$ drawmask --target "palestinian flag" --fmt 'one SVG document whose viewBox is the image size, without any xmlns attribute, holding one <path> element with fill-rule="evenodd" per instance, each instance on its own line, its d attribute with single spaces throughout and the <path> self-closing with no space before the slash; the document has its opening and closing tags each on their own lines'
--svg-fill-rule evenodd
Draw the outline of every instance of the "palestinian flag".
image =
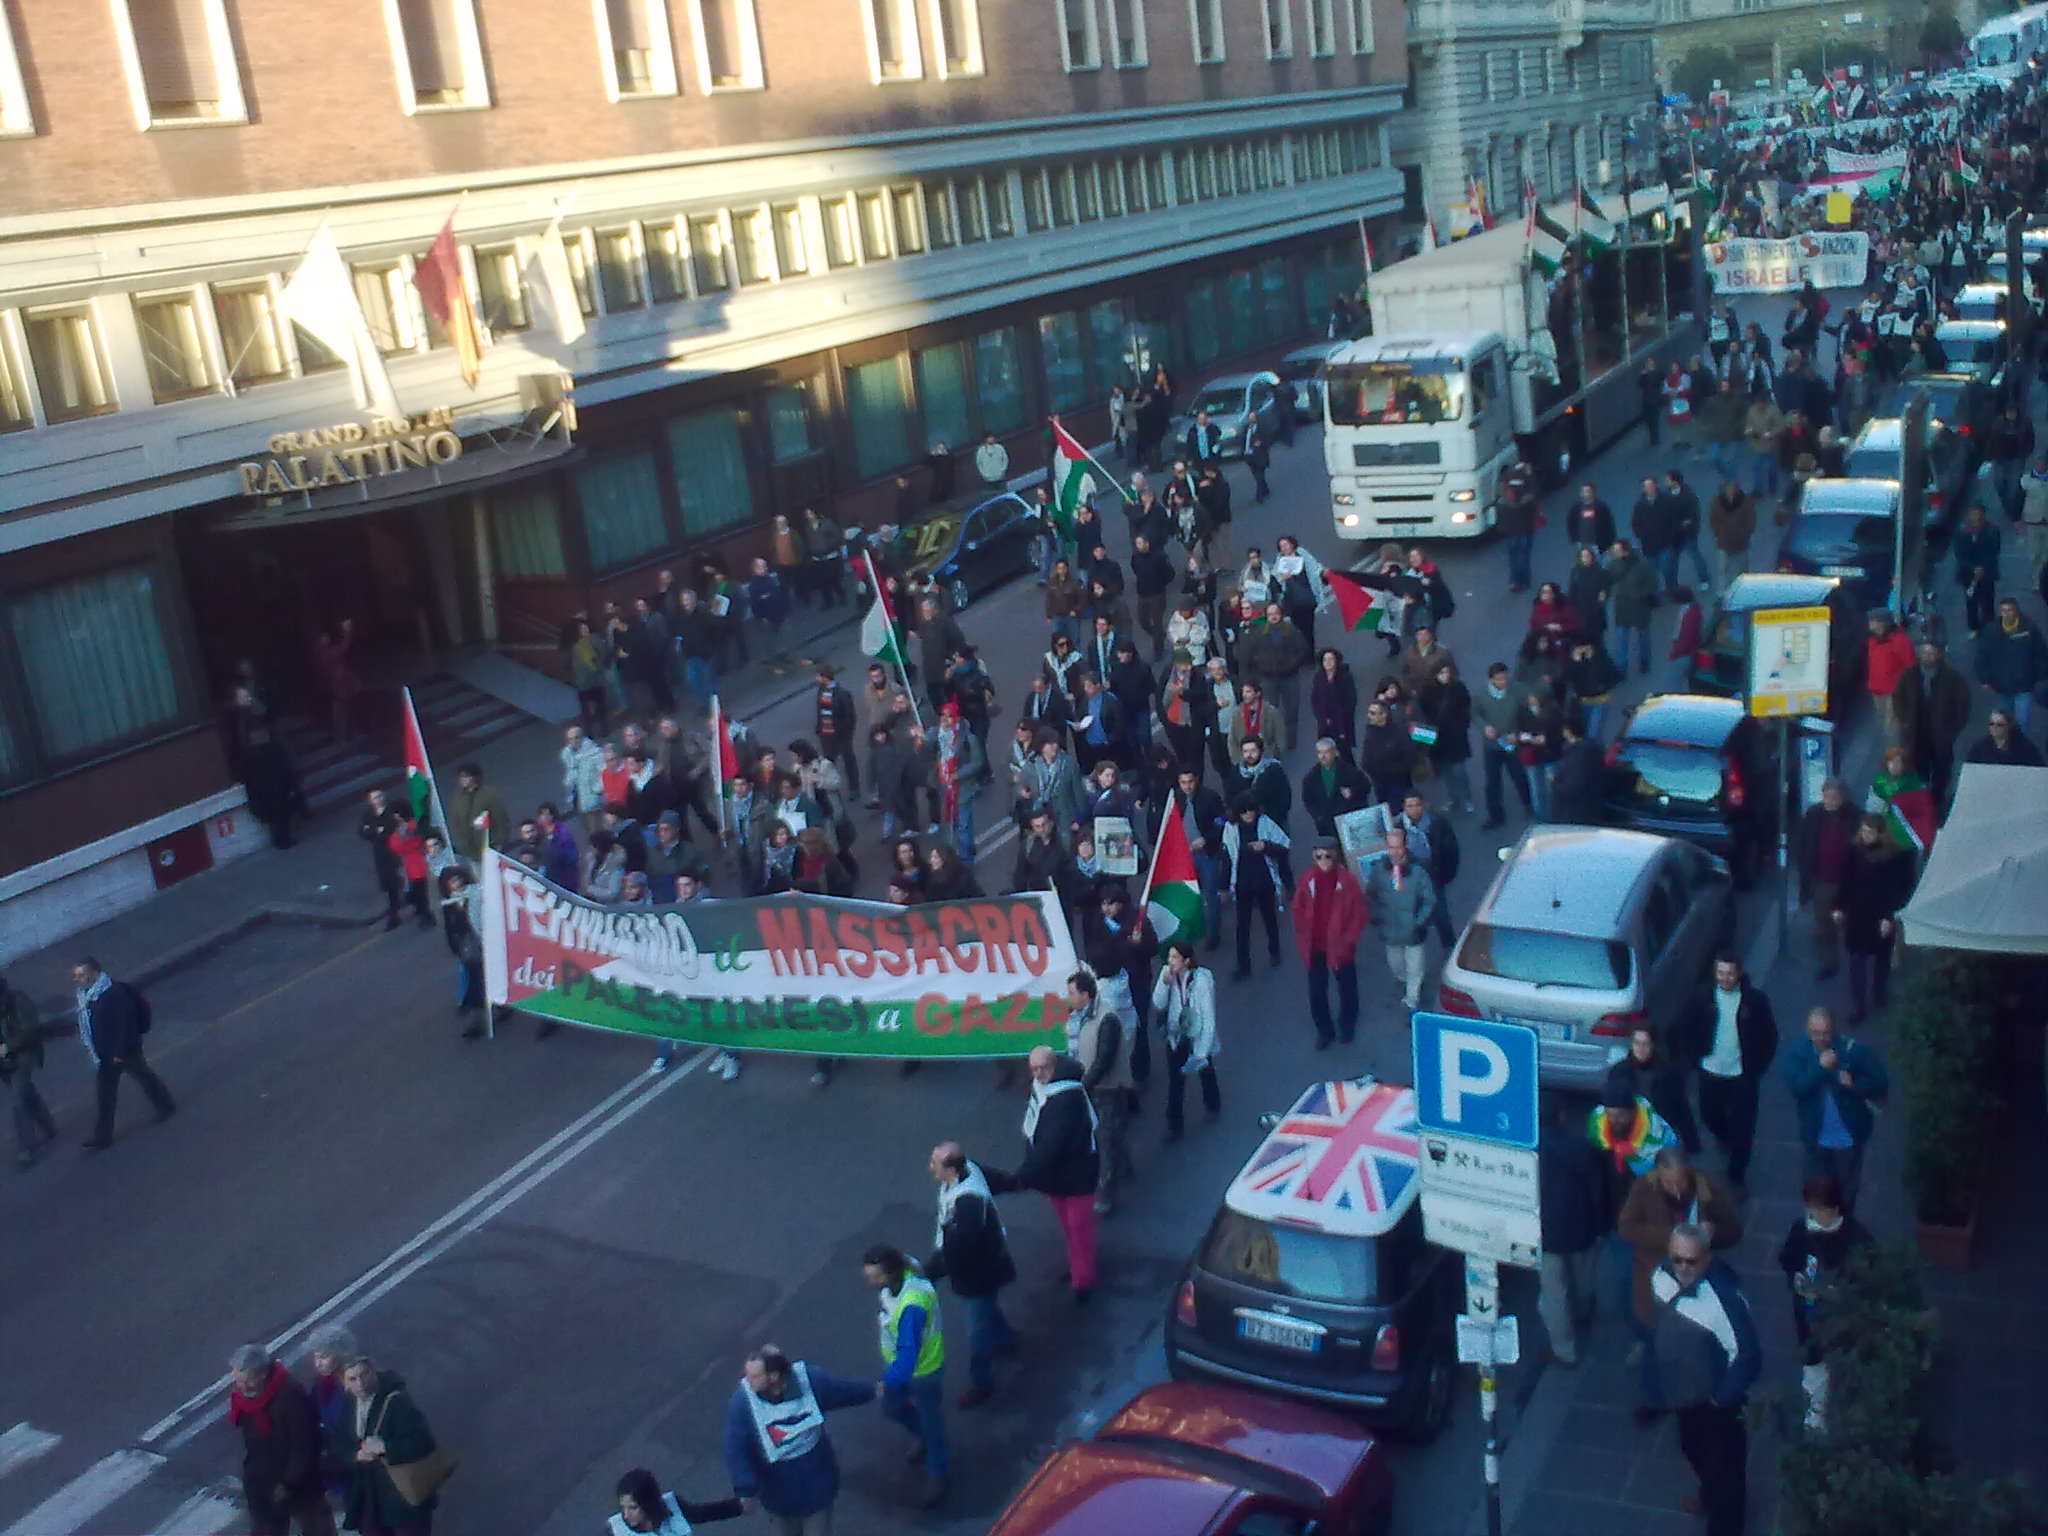
<svg viewBox="0 0 2048 1536">
<path fill-rule="evenodd" d="M 1910 771 L 1895 778 L 1881 772 L 1872 779 L 1870 810 L 1883 814 L 1892 839 L 1901 847 L 1925 856 L 1935 838 L 1939 817 L 1932 792 L 1917 775 Z"/>
<path fill-rule="evenodd" d="M 718 782 L 722 791 L 727 790 L 734 779 L 741 776 L 742 771 L 734 744 L 729 719 L 723 714 L 718 695 L 712 697 L 713 749 L 716 755 Z"/>
<path fill-rule="evenodd" d="M 1351 632 L 1393 630 L 1398 628 L 1404 600 L 1392 592 L 1368 585 L 1354 573 L 1326 567 L 1325 576 L 1336 602 L 1345 629 Z"/>
<path fill-rule="evenodd" d="M 434 775 L 410 692 L 407 687 L 402 689 L 404 742 L 403 748 L 407 774 L 407 790 L 411 818 L 422 826 L 446 830 L 447 825 Z"/>
<path fill-rule="evenodd" d="M 1069 537 L 1079 508 L 1092 498 L 1096 487 L 1090 468 L 1091 460 L 1086 451 L 1055 417 L 1049 419 L 1053 438 L 1053 456 L 1051 474 L 1054 518 L 1063 539 Z"/>
<path fill-rule="evenodd" d="M 1570 234 L 1555 222 L 1536 198 L 1531 184 L 1528 199 L 1528 218 L 1525 230 L 1525 240 L 1530 261 L 1545 277 L 1553 276 L 1562 268 Z"/>
<path fill-rule="evenodd" d="M 1145 896 L 1147 913 L 1156 930 L 1161 946 L 1174 939 L 1193 944 L 1205 936 L 1205 919 L 1198 877 L 1192 858 L 1181 809 L 1181 798 L 1176 790 L 1170 795 Z"/>
<path fill-rule="evenodd" d="M 870 556 L 868 560 L 868 574 L 873 596 L 872 603 L 863 621 L 860 639 L 861 647 L 865 654 L 901 672 L 906 668 L 901 631 L 897 624 L 888 593 Z"/>
<path fill-rule="evenodd" d="M 1964 185 L 1975 186 L 1981 182 L 1981 171 L 1971 167 L 1965 163 L 1961 143 L 1957 142 L 1953 147 L 1955 169 L 1959 178 Z"/>
</svg>

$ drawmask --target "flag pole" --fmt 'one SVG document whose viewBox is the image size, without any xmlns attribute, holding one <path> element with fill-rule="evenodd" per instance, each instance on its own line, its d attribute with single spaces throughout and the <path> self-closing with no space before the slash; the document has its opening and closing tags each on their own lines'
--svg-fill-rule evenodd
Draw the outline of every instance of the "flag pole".
<svg viewBox="0 0 2048 1536">
<path fill-rule="evenodd" d="M 712 712 L 711 771 L 719 780 L 714 789 L 715 798 L 719 809 L 719 829 L 722 844 L 729 835 L 727 823 L 727 801 L 729 788 L 723 777 L 724 744 L 728 739 L 719 695 L 712 694 Z"/>
<path fill-rule="evenodd" d="M 1127 487 L 1096 458 L 1081 442 L 1079 438 L 1068 431 L 1067 435 L 1081 451 L 1089 463 L 1099 470 L 1117 491 L 1123 500 L 1128 501 L 1133 499 Z M 1057 415 L 1048 418 L 1052 423 L 1066 431 Z"/>
<path fill-rule="evenodd" d="M 921 735 L 924 730 L 917 699 L 917 691 L 911 682 L 908 669 L 907 643 L 904 632 L 883 596 L 881 581 L 871 550 L 863 549 L 862 558 L 866 563 L 874 602 L 881 607 L 897 650 L 897 663 L 900 680 L 912 706 L 914 726 Z"/>
<path fill-rule="evenodd" d="M 1177 786 L 1170 791 L 1165 814 L 1162 818 L 1159 833 L 1155 838 L 1145 880 L 1139 893 L 1141 906 L 1146 900 L 1152 887 L 1162 847 L 1165 839 L 1164 828 L 1175 814 L 1176 803 L 1181 796 Z"/>
</svg>

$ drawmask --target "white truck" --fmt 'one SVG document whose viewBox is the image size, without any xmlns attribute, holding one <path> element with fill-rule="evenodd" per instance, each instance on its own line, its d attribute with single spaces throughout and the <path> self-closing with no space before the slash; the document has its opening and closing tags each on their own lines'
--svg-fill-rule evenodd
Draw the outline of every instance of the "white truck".
<svg viewBox="0 0 2048 1536">
<path fill-rule="evenodd" d="M 1336 533 L 1357 542 L 1475 536 L 1492 527 L 1497 479 L 1523 453 L 1547 483 L 1599 450 L 1640 418 L 1640 369 L 1662 369 L 1701 343 L 1693 285 L 1696 246 L 1686 227 L 1668 242 L 1674 209 L 1661 191 L 1632 197 L 1622 230 L 1598 220 L 1606 246 L 1578 240 L 1591 216 L 1568 205 L 1547 214 L 1548 223 L 1576 231 L 1572 250 L 1553 272 L 1532 261 L 1525 225 L 1519 220 L 1390 265 L 1369 279 L 1373 336 L 1336 348 L 1324 364 L 1324 446 Z"/>
</svg>

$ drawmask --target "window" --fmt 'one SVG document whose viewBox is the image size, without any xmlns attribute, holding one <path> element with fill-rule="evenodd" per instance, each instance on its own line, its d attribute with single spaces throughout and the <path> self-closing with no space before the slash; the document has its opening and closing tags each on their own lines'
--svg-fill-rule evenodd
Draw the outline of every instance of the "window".
<svg viewBox="0 0 2048 1536">
<path fill-rule="evenodd" d="M 1195 168 L 1196 151 L 1192 149 L 1181 149 L 1174 152 L 1176 201 L 1183 204 L 1195 202 L 1199 196 Z"/>
<path fill-rule="evenodd" d="M 667 434 L 685 535 L 698 537 L 752 519 L 753 500 L 739 413 L 729 406 L 681 417 L 669 423 Z"/>
<path fill-rule="evenodd" d="M 997 238 L 1008 238 L 1014 235 L 1013 205 L 1009 177 L 1004 173 L 983 178 L 985 208 L 990 234 Z"/>
<path fill-rule="evenodd" d="M 139 126 L 247 120 L 239 70 L 222 0 L 116 0 L 114 7 L 118 40 Z"/>
<path fill-rule="evenodd" d="M 608 313 L 617 313 L 643 307 L 646 299 L 643 269 L 635 231 L 628 229 L 597 232 L 598 275 L 604 310 Z"/>
<path fill-rule="evenodd" d="M 901 187 L 892 189 L 889 193 L 895 249 L 899 255 L 920 254 L 926 247 L 921 215 L 921 199 L 916 187 Z"/>
<path fill-rule="evenodd" d="M 1188 0 L 1190 12 L 1194 59 L 1197 64 L 1222 63 L 1225 58 L 1225 49 L 1221 5 L 1221 0 Z"/>
<path fill-rule="evenodd" d="M 935 58 L 941 78 L 981 75 L 984 68 L 978 12 L 979 0 L 931 0 L 931 18 Z"/>
<path fill-rule="evenodd" d="M 816 436 L 817 413 L 813 405 L 813 386 L 808 380 L 768 391 L 764 398 L 764 411 L 768 428 L 771 462 L 778 466 L 799 462 L 821 451 Z"/>
<path fill-rule="evenodd" d="M 593 567 L 600 570 L 616 568 L 647 557 L 669 545 L 669 534 L 663 512 L 654 455 L 646 449 L 621 454 L 579 468 L 575 475 L 576 493 Z"/>
<path fill-rule="evenodd" d="M 1123 161 L 1121 179 L 1127 206 L 1132 213 L 1144 212 L 1154 205 L 1150 196 L 1145 159 L 1141 156 L 1132 156 Z"/>
<path fill-rule="evenodd" d="M 1092 304 L 1085 312 L 1089 344 L 1089 386 L 1095 397 L 1106 398 L 1112 387 L 1126 379 L 1132 371 L 1125 359 L 1126 316 L 1123 301 L 1112 299 Z"/>
<path fill-rule="evenodd" d="M 734 251 L 737 261 L 739 280 L 744 287 L 770 282 L 776 276 L 774 236 L 768 210 L 763 207 L 746 210 L 736 210 L 731 214 L 734 237 Z"/>
<path fill-rule="evenodd" d="M 1304 5 L 1308 50 L 1312 57 L 1329 57 L 1336 52 L 1333 0 L 1304 0 Z"/>
<path fill-rule="evenodd" d="M 1266 55 L 1270 60 L 1290 57 L 1292 52 L 1291 15 L 1288 0 L 1262 0 L 1263 12 L 1263 24 Z"/>
<path fill-rule="evenodd" d="M 949 249 L 959 243 L 950 188 L 946 183 L 926 184 L 923 189 L 925 228 L 932 250 Z"/>
<path fill-rule="evenodd" d="M 27 346 L 45 422 L 55 424 L 108 413 L 116 409 L 116 402 L 91 307 L 79 307 L 27 313 L 24 318 Z"/>
<path fill-rule="evenodd" d="M 890 221 L 889 210 L 883 194 L 879 192 L 858 193 L 855 200 L 859 221 L 863 259 L 870 261 L 887 259 L 893 254 L 890 239 Z"/>
<path fill-rule="evenodd" d="M 1531 95 L 1547 95 L 1552 90 L 1549 73 L 1550 50 L 1542 47 L 1532 47 L 1526 50 L 1522 68 L 1525 91 Z"/>
<path fill-rule="evenodd" d="M 1145 0 L 1105 0 L 1112 65 L 1118 68 L 1138 68 L 1147 66 L 1148 58 L 1144 10 Z"/>
<path fill-rule="evenodd" d="M 1038 322 L 1041 354 L 1047 388 L 1048 407 L 1055 413 L 1085 407 L 1089 399 L 1079 318 L 1073 311 L 1040 317 Z"/>
<path fill-rule="evenodd" d="M 10 343 L 6 317 L 0 315 L 0 432 L 20 430 L 33 426 L 33 413 L 26 381 Z"/>
<path fill-rule="evenodd" d="M 891 357 L 849 368 L 844 375 L 848 424 L 853 442 L 858 473 L 865 479 L 877 479 L 900 468 L 911 460 L 908 406 L 901 357 Z"/>
<path fill-rule="evenodd" d="M 1094 165 L 1089 162 L 1081 162 L 1070 167 L 1068 173 L 1072 179 L 1077 217 L 1082 222 L 1093 222 L 1101 216 L 1101 208 Z"/>
<path fill-rule="evenodd" d="M 585 234 L 569 233 L 564 236 L 564 249 L 569 269 L 571 282 L 581 314 L 587 318 L 595 316 L 597 312 L 596 287 L 592 280 L 590 254 Z"/>
<path fill-rule="evenodd" d="M 976 336 L 973 344 L 976 394 L 980 405 L 982 430 L 999 434 L 1022 428 L 1029 416 L 1019 335 L 1015 327 L 1005 327 Z"/>
<path fill-rule="evenodd" d="M 409 289 L 400 265 L 395 263 L 354 267 L 352 274 L 358 300 L 372 336 L 380 352 L 386 354 L 417 350 L 418 338 L 408 300 Z"/>
<path fill-rule="evenodd" d="M 1247 269 L 1236 269 L 1226 275 L 1224 283 L 1224 324 L 1225 350 L 1232 355 L 1247 351 L 1259 344 L 1261 328 L 1252 272 Z"/>
<path fill-rule="evenodd" d="M 960 242 L 964 244 L 978 243 L 986 239 L 988 235 L 980 177 L 957 178 L 952 184 L 953 203 L 957 212 Z"/>
<path fill-rule="evenodd" d="M 849 197 L 821 200 L 820 209 L 827 263 L 829 267 L 838 268 L 854 265 L 858 260 L 858 247 L 853 202 Z"/>
<path fill-rule="evenodd" d="M 673 219 L 657 224 L 644 225 L 642 231 L 651 300 L 656 303 L 674 302 L 688 297 L 688 263 L 684 240 L 678 224 Z"/>
<path fill-rule="evenodd" d="M 0 6 L 0 136 L 31 135 L 36 131 L 31 102 L 27 94 L 6 11 Z M 0 769 L 4 769 L 6 750 L 4 741 L 0 741 Z"/>
<path fill-rule="evenodd" d="M 1098 163 L 1095 176 L 1099 182 L 1103 216 L 1112 218 L 1122 216 L 1127 210 L 1121 162 L 1113 160 Z"/>
<path fill-rule="evenodd" d="M 919 350 L 912 357 L 926 445 L 935 446 L 942 441 L 956 451 L 976 441 L 971 419 L 967 359 L 963 345 L 956 343 Z"/>
<path fill-rule="evenodd" d="M 490 99 L 484 71 L 474 0 L 383 0 L 392 38 L 403 107 L 408 114 L 423 110 L 488 107 Z"/>
<path fill-rule="evenodd" d="M 566 570 L 557 489 L 550 480 L 534 479 L 488 493 L 489 522 L 497 576 L 507 580 L 537 580 L 564 577 Z"/>
<path fill-rule="evenodd" d="M 1294 288 L 1290 279 L 1288 258 L 1272 257 L 1260 263 L 1257 272 L 1265 335 L 1267 340 L 1281 340 L 1297 334 L 1302 328 L 1300 313 L 1296 306 Z"/>
<path fill-rule="evenodd" d="M 484 326 L 492 335 L 514 333 L 528 329 L 531 324 L 531 313 L 525 296 L 519 251 L 514 245 L 475 248 L 473 254 L 477 283 L 477 296 Z"/>
<path fill-rule="evenodd" d="M 690 20 L 700 82 L 706 92 L 764 88 L 765 78 L 754 0 L 690 0 Z"/>
<path fill-rule="evenodd" d="M 1196 366 L 1204 366 L 1216 360 L 1223 350 L 1217 327 L 1216 302 L 1216 285 L 1212 279 L 1190 284 L 1186 294 L 1187 327 L 1190 361 Z"/>
<path fill-rule="evenodd" d="M 1217 194 L 1213 152 L 1209 146 L 1201 146 L 1191 152 L 1196 193 L 1200 199 L 1207 200 L 1215 198 Z"/>
<path fill-rule="evenodd" d="M 784 278 L 809 273 L 810 263 L 803 214 L 799 204 L 775 206 L 771 211 L 776 262 L 780 273 Z"/>
<path fill-rule="evenodd" d="M 131 739 L 176 720 L 181 713 L 178 689 L 152 569 L 135 565 L 18 594 L 9 601 L 9 618 L 36 730 L 45 755 L 62 760 Z"/>
<path fill-rule="evenodd" d="M 1237 177 L 1237 162 L 1232 146 L 1226 143 L 1212 147 L 1215 180 L 1218 196 L 1233 196 L 1240 190 Z"/>
<path fill-rule="evenodd" d="M 1357 56 L 1374 52 L 1373 0 L 1342 0 L 1347 24 L 1351 52 Z"/>
<path fill-rule="evenodd" d="M 637 97 L 677 95 L 679 84 L 665 0 L 593 0 L 606 96 L 613 101 Z"/>
<path fill-rule="evenodd" d="M 217 286 L 211 291 L 225 372 L 237 388 L 253 387 L 289 376 L 289 364 L 283 345 L 271 283 L 264 281 L 255 283 Z"/>
<path fill-rule="evenodd" d="M 1056 0 L 1063 67 L 1069 72 L 1099 68 L 1101 63 L 1100 44 L 1094 0 Z"/>
<path fill-rule="evenodd" d="M 914 0 L 860 0 L 872 77 L 878 83 L 922 78 L 923 71 Z"/>
<path fill-rule="evenodd" d="M 1076 221 L 1076 206 L 1073 171 L 1071 166 L 1048 167 L 1044 174 L 1049 198 L 1052 224 L 1056 227 L 1069 227 Z"/>
<path fill-rule="evenodd" d="M 722 218 L 716 214 L 689 218 L 688 224 L 692 279 L 696 295 L 702 296 L 726 291 L 732 285 L 725 251 L 727 243 Z"/>
<path fill-rule="evenodd" d="M 1165 155 L 1161 152 L 1145 158 L 1147 200 L 1152 208 L 1165 208 L 1168 204 Z"/>
</svg>

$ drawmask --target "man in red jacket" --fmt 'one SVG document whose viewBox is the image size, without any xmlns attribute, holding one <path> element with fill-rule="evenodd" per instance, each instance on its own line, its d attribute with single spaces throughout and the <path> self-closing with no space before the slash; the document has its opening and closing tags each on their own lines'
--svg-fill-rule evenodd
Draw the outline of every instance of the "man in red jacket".
<svg viewBox="0 0 2048 1536">
<path fill-rule="evenodd" d="M 1318 1050 L 1354 1039 L 1358 1016 L 1357 947 L 1367 922 L 1366 902 L 1359 885 L 1343 861 L 1337 839 L 1323 836 L 1314 843 L 1311 866 L 1298 883 L 1293 897 L 1294 935 L 1309 976 L 1309 994 Z M 1328 983 L 1333 972 L 1337 981 L 1338 1013 L 1333 1027 L 1328 998 Z"/>
<path fill-rule="evenodd" d="M 1883 609 L 1869 614 L 1869 636 L 1866 642 L 1866 682 L 1877 717 L 1882 725 L 1887 746 L 1900 744 L 1898 721 L 1892 697 L 1900 679 L 1914 664 L 1913 646 L 1909 637 Z"/>
</svg>

